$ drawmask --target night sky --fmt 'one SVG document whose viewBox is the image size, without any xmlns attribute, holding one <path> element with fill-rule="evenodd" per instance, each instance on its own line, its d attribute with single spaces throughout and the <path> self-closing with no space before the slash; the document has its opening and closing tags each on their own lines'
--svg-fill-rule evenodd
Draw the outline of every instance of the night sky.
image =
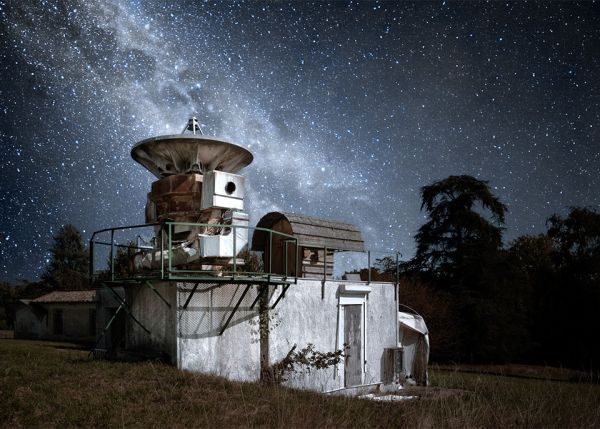
<svg viewBox="0 0 600 429">
<path fill-rule="evenodd" d="M 241 173 L 247 178 L 247 207 L 253 226 L 267 211 L 282 210 L 349 221 L 361 227 L 368 248 L 384 251 L 399 250 L 407 258 L 414 253 L 414 234 L 426 218 L 420 211 L 419 188 L 451 174 L 468 174 L 489 181 L 493 191 L 509 207 L 504 240 L 545 231 L 545 221 L 552 213 L 565 213 L 573 204 L 600 208 L 600 3 L 415 2 L 246 2 L 118 1 L 0 1 L 0 143 L 2 151 L 0 181 L 0 280 L 37 279 L 47 263 L 52 237 L 63 224 L 73 223 L 88 237 L 95 230 L 113 226 L 143 223 L 145 201 L 153 176 L 129 157 L 132 144 L 153 135 L 180 133 L 189 115 L 196 114 L 205 133 L 232 140 L 252 151 L 256 160 Z"/>
</svg>

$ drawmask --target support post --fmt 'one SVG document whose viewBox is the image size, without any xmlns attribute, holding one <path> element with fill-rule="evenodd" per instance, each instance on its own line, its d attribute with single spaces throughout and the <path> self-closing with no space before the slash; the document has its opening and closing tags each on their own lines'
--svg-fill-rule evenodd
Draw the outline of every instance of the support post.
<svg viewBox="0 0 600 429">
<path fill-rule="evenodd" d="M 160 227 L 160 233 L 161 251 L 160 255 L 161 271 L 161 279 L 165 280 L 163 279 L 165 278 L 164 273 L 164 237 L 164 223 L 162 223 Z"/>
<path fill-rule="evenodd" d="M 251 284 L 247 285 L 240 298 L 236 304 L 230 315 L 226 321 L 224 325 L 219 334 L 219 336 L 221 336 L 228 326 L 235 313 L 236 313 L 238 309 L 246 294 L 251 286 Z"/>
<path fill-rule="evenodd" d="M 250 308 L 253 310 L 256 304 L 259 300 L 266 289 L 262 287 L 260 287 L 257 295 L 255 299 L 251 305 Z"/>
<path fill-rule="evenodd" d="M 89 253 L 90 251 L 89 258 L 89 287 L 91 288 L 93 285 L 95 279 L 94 268 L 94 246 L 95 234 L 93 234 L 89 242 Z"/>
<path fill-rule="evenodd" d="M 88 355 L 88 358 L 92 355 L 94 351 L 100 342 L 104 337 L 106 333 L 110 327 L 120 311 L 123 307 L 123 305 L 121 304 L 109 320 L 95 344 Z"/>
<path fill-rule="evenodd" d="M 151 283 L 151 282 L 146 280 L 144 283 L 170 308 L 171 308 L 171 304 L 157 291 Z"/>
<path fill-rule="evenodd" d="M 399 290 L 399 254 L 400 253 L 396 252 L 396 273 L 395 292 L 395 300 L 398 301 L 399 297 L 398 298 Z"/>
<path fill-rule="evenodd" d="M 151 332 L 132 314 L 126 303 L 121 297 L 121 296 L 113 290 L 110 286 L 105 283 L 102 283 L 102 285 L 109 289 L 115 298 L 123 307 L 123 308 L 127 313 L 147 334 L 151 334 Z"/>
<path fill-rule="evenodd" d="M 272 230 L 269 230 L 269 267 L 268 280 L 269 284 L 271 280 L 272 268 L 272 261 L 273 253 L 272 255 L 273 247 L 273 241 L 272 243 L 273 237 Z"/>
<path fill-rule="evenodd" d="M 111 229 L 111 247 L 110 251 L 111 267 L 111 281 L 114 281 L 114 229 Z"/>
<path fill-rule="evenodd" d="M 231 225 L 231 229 L 232 229 L 231 233 L 233 233 L 233 269 L 232 280 L 235 280 L 236 269 L 237 265 L 237 261 L 236 242 L 236 235 L 237 229 L 236 225 Z"/>
<path fill-rule="evenodd" d="M 321 288 L 321 297 L 323 301 L 325 297 L 325 285 L 327 278 L 327 247 L 324 247 L 324 273 Z"/>
<path fill-rule="evenodd" d="M 289 240 L 287 239 L 285 240 L 284 241 L 285 245 L 284 256 L 284 280 L 287 280 L 288 272 L 288 248 Z"/>
<path fill-rule="evenodd" d="M 172 224 L 168 222 L 168 274 L 169 278 L 171 277 L 172 265 Z"/>
<path fill-rule="evenodd" d="M 199 284 L 199 282 L 196 282 L 190 294 L 186 300 L 185 304 L 184 302 L 183 310 L 186 310 Z"/>
<path fill-rule="evenodd" d="M 371 251 L 369 250 L 367 251 L 368 255 L 368 280 L 367 284 L 370 284 L 371 282 Z"/>
<path fill-rule="evenodd" d="M 274 309 L 281 299 L 284 297 L 287 290 L 290 286 L 290 284 L 286 284 L 282 286 L 282 292 L 271 307 L 271 309 Z"/>
<path fill-rule="evenodd" d="M 299 275 L 298 267 L 299 261 L 299 247 L 297 237 L 295 240 L 295 279 L 294 283 L 297 284 L 298 279 Z"/>
</svg>

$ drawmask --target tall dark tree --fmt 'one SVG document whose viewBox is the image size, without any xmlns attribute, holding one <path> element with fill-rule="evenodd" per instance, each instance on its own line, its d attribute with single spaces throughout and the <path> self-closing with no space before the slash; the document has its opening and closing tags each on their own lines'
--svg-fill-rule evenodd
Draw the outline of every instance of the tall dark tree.
<svg viewBox="0 0 600 429">
<path fill-rule="evenodd" d="M 562 265 L 577 262 L 579 269 L 599 280 L 598 275 L 600 275 L 600 214 L 591 208 L 572 207 L 567 217 L 565 218 L 555 214 L 548 219 L 548 236 L 553 239 L 556 244 L 559 260 L 558 262 Z"/>
<path fill-rule="evenodd" d="M 54 237 L 54 242 L 51 249 L 52 256 L 48 267 L 42 277 L 43 282 L 53 289 L 84 289 L 88 287 L 88 254 L 83 244 L 81 234 L 75 226 L 69 224 L 62 227 Z"/>
<path fill-rule="evenodd" d="M 557 353 L 553 350 L 556 346 L 556 329 L 548 329 L 548 327 L 561 325 L 560 318 L 562 314 L 556 311 L 556 298 L 560 292 L 560 285 L 556 282 L 557 276 L 553 257 L 554 247 L 554 241 L 544 233 L 537 235 L 523 235 L 512 241 L 506 252 L 506 260 L 510 272 L 515 274 L 507 286 L 498 292 L 504 296 L 509 296 L 512 306 L 510 310 L 511 322 L 520 329 L 520 335 L 528 333 L 529 339 L 527 343 L 523 345 L 523 349 L 528 355 L 526 360 L 540 362 L 540 356 L 545 356 L 546 362 L 550 363 L 549 357 L 553 356 L 558 357 Z M 520 324 L 518 318 L 514 324 L 514 315 L 525 315 Z M 552 364 L 562 363 L 555 360 Z"/>
<path fill-rule="evenodd" d="M 485 253 L 490 250 L 498 250 L 502 243 L 502 227 L 507 209 L 490 190 L 487 181 L 483 181 L 467 175 L 452 176 L 421 188 L 422 209 L 428 213 L 430 220 L 420 228 L 416 236 L 417 251 L 413 263 L 417 268 L 437 275 L 450 277 L 463 267 L 466 260 Z"/>
<path fill-rule="evenodd" d="M 566 365 L 600 369 L 600 344 L 594 340 L 600 336 L 600 320 L 597 315 L 600 304 L 600 213 L 590 208 L 572 207 L 567 217 L 553 215 L 548 221 L 548 235 L 554 242 L 554 258 L 557 273 L 556 280 L 557 284 L 552 314 L 556 315 L 554 326 L 558 326 L 554 335 L 564 339 L 561 360 Z M 563 321 L 568 320 L 568 325 Z"/>
</svg>

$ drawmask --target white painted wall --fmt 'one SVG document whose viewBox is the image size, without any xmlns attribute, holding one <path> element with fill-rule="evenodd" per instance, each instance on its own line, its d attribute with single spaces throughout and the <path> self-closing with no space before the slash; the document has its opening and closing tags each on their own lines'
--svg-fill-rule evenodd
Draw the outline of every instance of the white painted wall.
<svg viewBox="0 0 600 429">
<path fill-rule="evenodd" d="M 327 281 L 323 288 L 321 280 L 300 279 L 297 285 L 291 286 L 275 311 L 281 324 L 271 332 L 270 359 L 272 363 L 282 359 L 295 343 L 301 349 L 311 342 L 317 351 L 330 352 L 343 349 L 343 303 L 363 304 L 363 357 L 365 361 L 363 371 L 363 384 L 381 382 L 383 372 L 383 348 L 394 347 L 396 342 L 396 310 L 397 304 L 394 298 L 394 285 L 389 283 L 371 283 L 367 288 L 365 283 L 356 283 L 344 281 Z M 343 361 L 338 367 L 321 370 L 312 370 L 290 378 L 287 384 L 294 387 L 322 391 L 335 389 L 344 387 L 344 370 Z M 344 292 L 350 284 L 360 291 Z"/>
<path fill-rule="evenodd" d="M 246 285 L 232 284 L 218 286 L 212 285 L 199 285 L 186 310 L 182 309 L 194 284 L 178 283 L 177 336 L 178 352 L 177 363 L 179 368 L 222 376 L 233 380 L 246 381 L 258 380 L 260 375 L 258 316 L 258 303 L 253 311 L 249 308 L 257 295 L 257 286 L 251 286 L 226 330 L 219 336 L 221 328 L 244 292 Z"/>
<path fill-rule="evenodd" d="M 272 364 L 283 358 L 296 343 L 298 350 L 310 343 L 320 352 L 331 352 L 342 348 L 343 336 L 340 343 L 340 322 L 343 318 L 342 299 L 352 298 L 361 300 L 364 304 L 364 317 L 363 324 L 365 343 L 363 378 L 364 384 L 381 382 L 383 368 L 382 357 L 384 348 L 396 346 L 396 317 L 397 305 L 393 283 L 372 283 L 369 287 L 370 292 L 366 293 L 363 283 L 329 281 L 323 286 L 321 280 L 299 279 L 298 284 L 290 286 L 284 297 L 270 315 L 269 340 L 269 359 Z M 235 380 L 258 380 L 260 376 L 260 347 L 258 327 L 258 303 L 253 311 L 250 307 L 257 295 L 257 288 L 252 285 L 242 302 L 229 327 L 219 336 L 220 328 L 243 293 L 246 285 L 200 286 L 184 312 L 182 308 L 193 285 L 180 283 L 178 287 L 177 336 L 178 368 L 218 375 Z M 343 363 L 337 367 L 295 374 L 290 377 L 287 384 L 295 387 L 321 391 L 344 387 Z M 281 285 L 270 295 L 272 305 L 282 289 Z M 350 284 L 357 286 L 358 291 L 344 292 Z"/>
</svg>

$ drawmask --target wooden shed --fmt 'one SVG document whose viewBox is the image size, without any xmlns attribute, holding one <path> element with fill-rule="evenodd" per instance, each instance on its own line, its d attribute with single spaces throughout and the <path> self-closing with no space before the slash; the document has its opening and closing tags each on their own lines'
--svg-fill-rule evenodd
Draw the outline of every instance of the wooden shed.
<svg viewBox="0 0 600 429">
<path fill-rule="evenodd" d="M 265 228 L 294 236 L 298 242 L 298 260 L 295 262 L 296 248 L 294 241 L 286 241 L 286 237 L 276 234 L 272 234 L 272 245 L 270 245 L 269 233 L 258 229 L 254 232 L 252 242 L 252 250 L 264 252 L 265 272 L 269 270 L 273 273 L 294 276 L 299 272 L 299 277 L 314 278 L 333 278 L 333 252 L 338 251 L 364 251 L 364 243 L 360 230 L 355 226 L 348 223 L 283 212 L 270 212 L 261 218 L 257 225 L 258 228 Z M 272 249 L 271 267 L 269 267 L 270 249 Z M 285 261 L 287 247 L 287 268 Z"/>
</svg>

